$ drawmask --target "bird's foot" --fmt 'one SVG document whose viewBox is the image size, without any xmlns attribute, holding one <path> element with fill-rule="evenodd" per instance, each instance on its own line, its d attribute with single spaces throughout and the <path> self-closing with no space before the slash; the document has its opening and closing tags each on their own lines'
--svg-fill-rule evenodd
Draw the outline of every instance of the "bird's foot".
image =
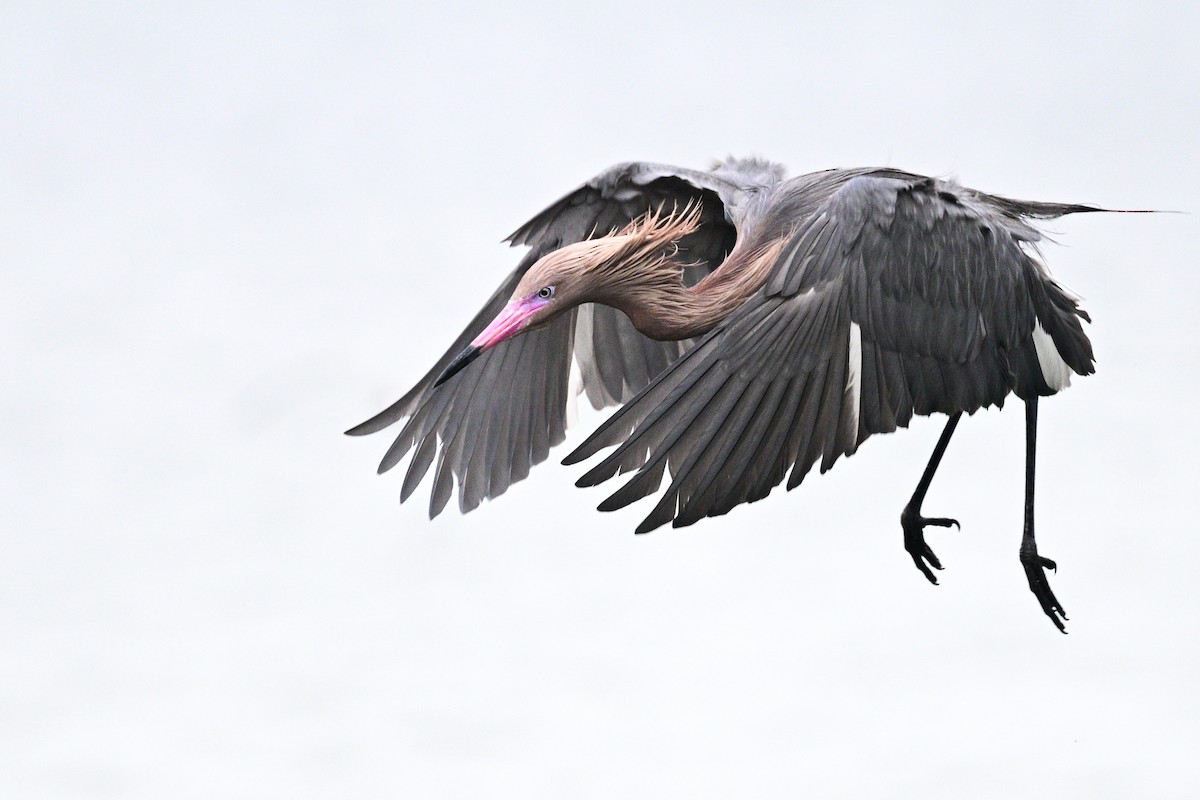
<svg viewBox="0 0 1200 800">
<path fill-rule="evenodd" d="M 1068 619 L 1062 606 L 1050 588 L 1045 571 L 1047 569 L 1056 571 L 1057 565 L 1053 560 L 1040 556 L 1035 545 L 1023 545 L 1020 552 L 1020 560 L 1025 571 L 1030 588 L 1039 602 L 1043 611 L 1061 632 L 1066 633 L 1064 621 Z"/>
<path fill-rule="evenodd" d="M 920 515 L 919 511 L 906 506 L 901 515 L 901 522 L 904 534 L 904 546 L 916 565 L 930 582 L 936 585 L 938 581 L 929 567 L 939 570 L 943 569 L 939 560 L 925 541 L 923 531 L 926 526 L 948 527 L 953 526 L 962 529 L 957 520 L 948 518 L 926 518 Z"/>
</svg>

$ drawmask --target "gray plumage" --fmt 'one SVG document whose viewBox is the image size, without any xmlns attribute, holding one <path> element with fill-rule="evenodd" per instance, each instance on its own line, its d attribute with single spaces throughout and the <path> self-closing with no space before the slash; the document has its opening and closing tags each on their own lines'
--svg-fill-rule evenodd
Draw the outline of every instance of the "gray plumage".
<svg viewBox="0 0 1200 800">
<path fill-rule="evenodd" d="M 491 350 L 457 383 L 432 389 L 435 378 L 503 307 L 521 277 L 541 256 L 568 244 L 616 231 L 648 211 L 701 201 L 704 217 L 700 230 L 681 241 L 679 258 L 702 276 L 716 269 L 740 236 L 763 240 L 791 235 L 763 290 L 707 339 L 683 371 L 749 358 L 735 370 L 742 376 L 773 369 L 772 382 L 825 380 L 844 371 L 850 319 L 863 326 L 863 405 L 858 432 L 831 441 L 826 468 L 872 433 L 891 431 L 918 415 L 1000 404 L 1009 390 L 1041 392 L 1031 338 L 1035 299 L 1045 307 L 1050 331 L 1077 373 L 1091 373 L 1091 351 L 1075 317 L 1079 312 L 1023 246 L 1039 238 L 1023 218 L 1050 218 L 1092 207 L 1020 202 L 978 193 L 949 183 L 889 169 L 830 170 L 784 181 L 782 168 L 762 161 L 730 159 L 705 172 L 637 162 L 612 167 L 551 205 L 508 236 L 508 242 L 531 249 L 444 355 L 410 392 L 383 412 L 347 432 L 360 436 L 409 418 L 378 468 L 387 472 L 415 448 L 400 494 L 406 500 L 435 465 L 429 515 L 440 514 L 458 483 L 460 510 L 467 512 L 522 479 L 564 438 L 571 354 L 579 361 L 584 392 L 596 408 L 628 401 L 653 379 L 679 380 L 666 370 L 689 345 L 655 341 L 639 334 L 618 311 L 592 303 Z M 795 464 L 823 451 L 830 432 L 813 426 L 812 440 L 800 434 L 819 418 L 837 413 L 841 397 L 802 391 L 794 385 L 774 413 L 797 415 L 791 441 L 769 465 L 759 464 L 732 485 L 732 468 L 707 491 L 721 486 L 722 501 L 704 505 L 725 511 L 741 500 L 759 499 Z M 649 415 L 654 401 L 643 396 L 616 416 L 566 460 L 571 463 L 631 434 L 633 423 Z M 663 409 L 655 431 L 711 399 L 716 372 Z M 613 467 L 633 469 L 632 445 L 589 473 L 586 484 Z M 699 430 L 674 442 L 672 456 L 681 464 L 702 443 Z M 767 320 L 779 335 L 768 340 L 755 336 Z M 814 286 L 821 291 L 809 300 L 795 297 Z"/>
<path fill-rule="evenodd" d="M 379 466 L 382 473 L 413 453 L 401 490 L 404 501 L 433 467 L 430 515 L 443 511 L 457 482 L 462 512 L 504 492 L 564 438 L 570 369 L 574 358 L 593 406 L 624 405 L 563 462 L 571 465 L 615 446 L 578 484 L 594 485 L 625 472 L 633 475 L 599 507 L 615 510 L 668 486 L 638 530 L 687 525 L 764 497 L 786 478 L 790 490 L 819 462 L 823 472 L 871 436 L 907 426 L 913 415 L 946 414 L 952 418 L 903 517 L 906 547 L 928 579 L 940 564 L 924 542 L 921 528 L 955 521 L 920 517 L 921 501 L 960 414 L 1003 403 L 1011 392 L 1027 403 L 1029 446 L 1026 531 L 1021 558 L 1044 610 L 1061 629 L 1061 608 L 1046 584 L 1032 536 L 1032 484 L 1037 398 L 1063 389 L 1071 375 L 1093 373 L 1093 351 L 1082 325 L 1089 317 L 1037 259 L 1034 221 L 1101 209 L 1092 206 L 1019 201 L 978 192 L 948 181 L 885 168 L 831 170 L 785 179 L 781 167 L 761 160 L 728 159 L 706 172 L 633 162 L 609 169 L 545 209 L 508 238 L 531 249 L 445 354 L 407 396 L 347 433 L 366 434 L 408 419 Z"/>
<path fill-rule="evenodd" d="M 567 457 L 572 464 L 615 444 L 621 447 L 578 481 L 586 487 L 636 468 L 640 473 L 601 506 L 616 509 L 657 490 L 667 465 L 674 478 L 659 504 L 638 529 L 641 533 L 673 520 L 678 527 L 762 498 L 791 471 L 788 488 L 794 488 L 819 459 L 823 472 L 872 434 L 907 426 L 913 414 L 972 412 L 984 406 L 1001 405 L 1010 390 L 1022 398 L 1053 393 L 1043 379 L 1033 341 L 1035 317 L 1039 319 L 1072 369 L 1080 375 L 1093 372 L 1092 350 L 1078 320 L 1087 316 L 1026 249 L 1039 235 L 1012 210 L 1027 209 L 1029 217 L 1095 209 L 1002 201 L 951 184 L 888 170 L 833 172 L 801 177 L 780 187 L 782 196 L 762 199 L 769 207 L 757 236 L 775 237 L 799 219 L 762 290 Z M 846 375 L 851 322 L 861 328 L 861 366 L 858 408 L 848 408 Z"/>
</svg>

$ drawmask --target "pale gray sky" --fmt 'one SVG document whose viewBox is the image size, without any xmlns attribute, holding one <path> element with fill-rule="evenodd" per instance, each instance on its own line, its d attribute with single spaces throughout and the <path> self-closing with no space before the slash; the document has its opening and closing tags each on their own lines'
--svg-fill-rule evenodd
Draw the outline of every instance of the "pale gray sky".
<svg viewBox="0 0 1200 800">
<path fill-rule="evenodd" d="M 0 11 L 0 795 L 16 798 L 633 797 L 1185 797 L 1200 791 L 1200 653 L 1194 402 L 1197 387 L 1200 77 L 1195 4 L 917 4 L 806 9 L 800 4 L 408 5 L 257 3 L 6 4 Z M 572 488 L 581 470 L 551 463 L 475 514 L 425 520 L 424 497 L 398 508 L 400 475 L 373 476 L 388 436 L 349 440 L 339 432 L 385 406 L 419 377 L 517 259 L 497 242 L 546 203 L 612 162 L 641 158 L 695 166 L 727 154 L 763 154 L 801 172 L 835 166 L 888 164 L 1023 198 L 1186 210 L 1190 215 L 1084 217 L 1056 222 L 1046 256 L 1057 276 L 1087 299 L 1100 372 L 1041 406 L 1039 544 L 1061 567 L 1052 581 L 1072 620 L 1060 637 L 1029 594 L 1018 560 L 1024 432 L 1019 403 L 963 422 L 926 507 L 962 520 L 964 529 L 929 536 L 947 571 L 930 587 L 902 550 L 898 516 L 941 429 L 939 419 L 872 441 L 826 476 L 682 532 L 632 535 L 646 505 L 603 516 L 592 509 L 606 493 Z"/>
</svg>

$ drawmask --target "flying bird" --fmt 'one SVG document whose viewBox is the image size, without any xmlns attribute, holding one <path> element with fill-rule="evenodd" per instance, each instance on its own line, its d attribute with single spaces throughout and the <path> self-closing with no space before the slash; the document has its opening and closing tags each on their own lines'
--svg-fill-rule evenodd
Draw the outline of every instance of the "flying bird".
<svg viewBox="0 0 1200 800">
<path fill-rule="evenodd" d="M 706 172 L 638 161 L 612 167 L 555 202 L 506 239 L 530 249 L 445 354 L 404 398 L 346 433 L 364 435 L 407 420 L 378 467 L 382 474 L 412 452 L 400 494 L 403 503 L 433 467 L 429 514 L 441 513 L 458 484 L 458 504 L 464 513 L 501 494 L 565 438 L 568 404 L 582 391 L 596 408 L 621 407 L 563 462 L 571 465 L 615 447 L 576 484 L 591 487 L 624 472 L 634 476 L 598 507 L 613 511 L 667 487 L 637 532 L 665 525 L 685 526 L 765 497 L 784 480 L 794 489 L 819 461 L 822 473 L 872 435 L 906 427 L 914 415 L 945 414 L 946 425 L 900 519 L 905 549 L 929 582 L 943 566 L 924 539 L 926 526 L 959 526 L 955 519 L 923 516 L 922 503 L 960 417 L 1017 396 L 1025 406 L 1025 507 L 1019 560 L 1042 610 L 1062 632 L 1067 618 L 1046 577 L 1057 564 L 1039 553 L 1033 524 L 1038 400 L 1095 371 L 1092 347 L 1081 322 L 1090 320 L 1077 297 L 1051 276 L 1037 254 L 1035 221 L 1102 209 L 1087 205 L 1021 201 L 984 193 L 950 181 L 887 168 L 834 169 L 786 179 L 782 166 L 758 159 L 726 159 Z"/>
</svg>

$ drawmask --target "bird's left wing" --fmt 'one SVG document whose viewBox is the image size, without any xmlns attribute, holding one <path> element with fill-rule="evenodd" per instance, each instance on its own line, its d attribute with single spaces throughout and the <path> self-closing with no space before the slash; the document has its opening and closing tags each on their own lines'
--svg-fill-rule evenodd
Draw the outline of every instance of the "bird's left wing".
<svg viewBox="0 0 1200 800">
<path fill-rule="evenodd" d="M 432 517 L 444 510 L 457 482 L 460 511 L 468 512 L 527 476 L 531 466 L 546 459 L 550 448 L 563 440 L 566 428 L 570 375 L 573 359 L 581 372 L 583 388 L 596 408 L 628 399 L 679 356 L 685 346 L 679 342 L 655 342 L 637 332 L 623 315 L 607 307 L 587 305 L 560 317 L 544 327 L 513 338 L 482 354 L 472 366 L 438 387 L 433 384 L 444 369 L 503 308 L 523 275 L 540 257 L 560 247 L 619 228 L 648 211 L 699 202 L 703 213 L 700 228 L 680 244 L 682 259 L 699 263 L 702 274 L 716 267 L 733 245 L 736 231 L 726 218 L 726 205 L 736 199 L 737 188 L 712 174 L 634 161 L 608 169 L 548 207 L 508 237 L 512 245 L 527 244 L 531 248 L 439 360 L 405 396 L 374 417 L 346 432 L 353 435 L 369 434 L 401 421 L 405 423 L 378 467 L 383 473 L 412 453 L 401 491 L 401 501 L 408 499 L 432 467 L 434 474 L 429 510 Z"/>
</svg>

